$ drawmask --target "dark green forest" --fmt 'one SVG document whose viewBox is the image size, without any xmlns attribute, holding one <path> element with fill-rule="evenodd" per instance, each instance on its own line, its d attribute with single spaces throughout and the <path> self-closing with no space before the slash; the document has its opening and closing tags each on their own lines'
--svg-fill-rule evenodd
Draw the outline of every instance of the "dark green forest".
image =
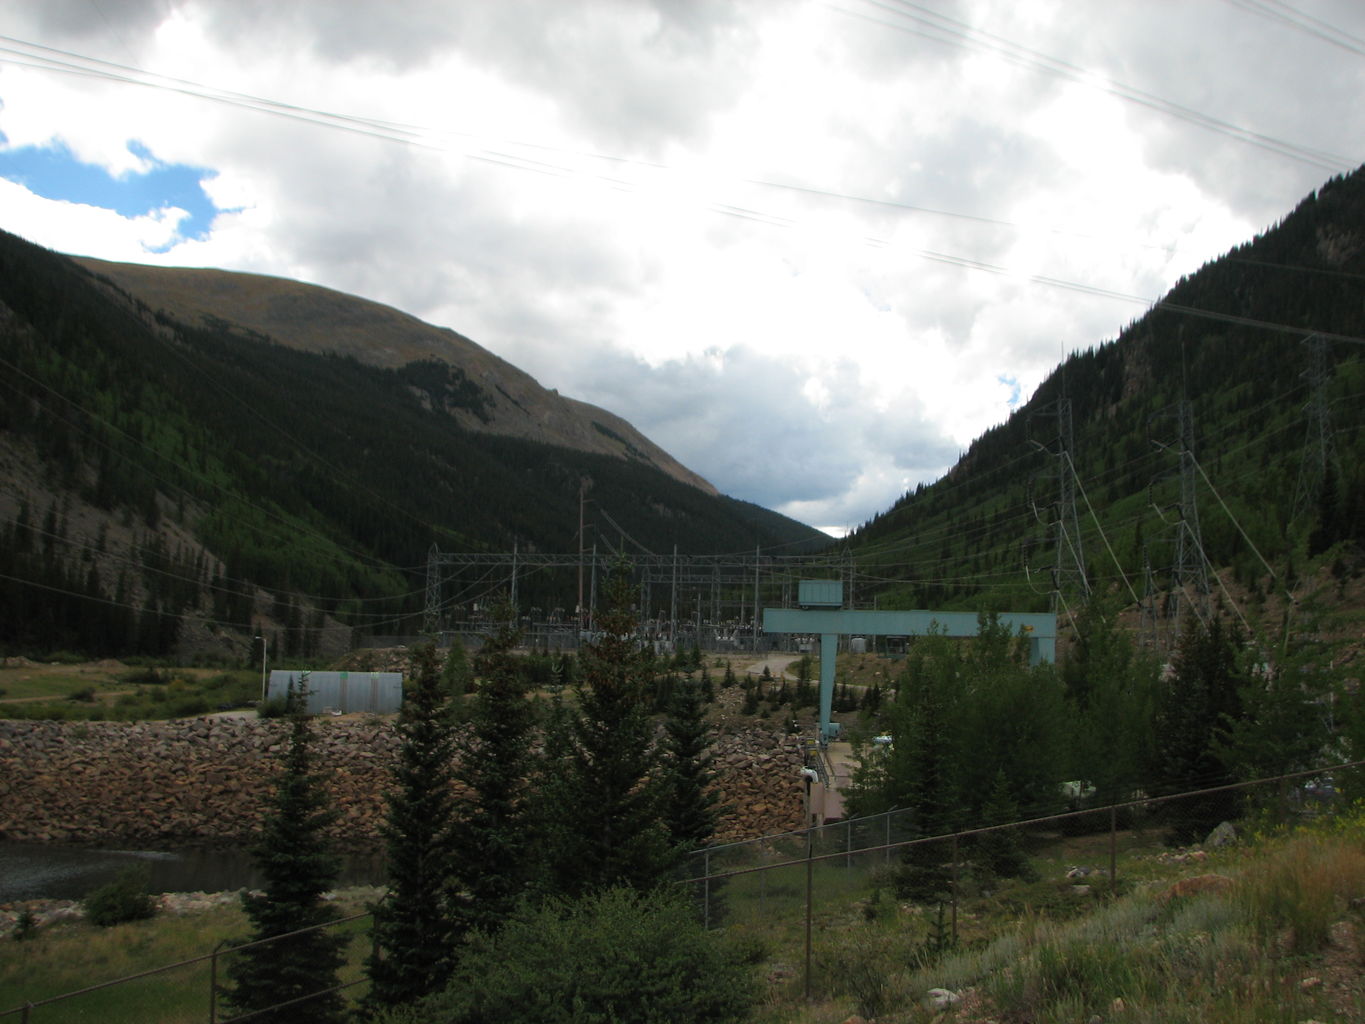
<svg viewBox="0 0 1365 1024">
<path fill-rule="evenodd" d="M 1183 509 L 1198 515 L 1199 537 L 1212 600 L 1228 600 L 1217 579 L 1253 602 L 1294 590 L 1300 571 L 1324 554 L 1342 579 L 1359 572 L 1365 532 L 1365 402 L 1365 170 L 1329 181 L 1277 225 L 1179 282 L 1161 302 L 1111 340 L 1070 356 L 1007 421 L 981 435 L 946 478 L 908 494 L 846 540 L 867 587 L 878 592 L 880 607 L 1041 610 L 1084 603 L 1086 586 L 1131 606 L 1170 587 Z M 1194 485 L 1182 503 L 1181 464 Z"/>
<path fill-rule="evenodd" d="M 707 494 L 640 463 L 462 430 L 446 411 L 456 406 L 480 413 L 483 392 L 456 368 L 431 361 L 388 370 L 333 356 L 302 353 L 222 323 L 181 324 L 145 307 L 60 255 L 0 232 L 0 441 L 36 450 L 47 496 L 34 502 L 10 480 L 14 514 L 0 522 L 0 649 L 29 653 L 66 649 L 99 654 L 160 654 L 171 648 L 182 616 L 193 611 L 226 628 L 251 628 L 257 586 L 275 595 L 273 617 L 301 637 L 325 615 L 390 634 L 415 629 L 422 608 L 425 565 L 430 545 L 453 551 L 573 551 L 577 546 L 580 483 L 591 480 L 590 538 L 605 549 L 631 542 L 655 551 L 720 552 L 783 544 L 822 545 L 822 534 L 749 503 Z M 77 538 L 68 521 L 81 503 L 109 512 L 131 541 L 121 553 L 111 537 Z M 527 604 L 573 606 L 568 578 L 526 583 Z M 198 545 L 167 539 L 180 526 Z"/>
</svg>

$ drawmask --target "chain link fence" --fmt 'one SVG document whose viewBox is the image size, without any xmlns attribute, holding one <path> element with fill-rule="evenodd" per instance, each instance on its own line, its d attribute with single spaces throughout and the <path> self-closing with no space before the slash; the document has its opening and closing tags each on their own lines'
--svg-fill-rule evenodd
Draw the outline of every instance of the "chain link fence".
<svg viewBox="0 0 1365 1024">
<path fill-rule="evenodd" d="M 1332 810 L 1338 803 L 1333 777 L 1365 767 L 1365 762 L 1354 762 L 1243 783 L 1221 785 L 1170 795 L 1142 795 L 1097 807 L 1063 807 L 1002 824 L 978 823 L 926 837 L 910 811 L 898 811 L 698 850 L 685 859 L 678 882 L 689 892 L 700 919 L 709 929 L 741 926 L 750 933 L 769 934 L 788 945 L 804 936 L 804 983 L 810 996 L 818 935 L 825 927 L 878 913 L 876 902 L 889 892 L 893 899 L 924 907 L 929 935 L 950 945 L 957 937 L 963 904 L 1014 877 L 1039 881 L 1059 906 L 1120 893 L 1156 876 L 1169 876 L 1172 863 L 1196 874 L 1212 847 L 1236 841 L 1239 831 L 1302 820 Z M 158 985 L 179 971 L 180 984 L 203 985 L 205 1015 L 210 1024 L 245 1024 L 251 1020 L 286 1019 L 289 1005 L 363 985 L 363 961 L 372 948 L 365 912 L 317 927 L 350 929 L 352 937 L 338 985 L 279 1006 L 233 1016 L 221 997 L 227 962 L 245 946 L 220 946 L 204 955 L 4 1011 L 0 1019 L 34 1024 L 101 1019 L 97 998 L 118 986 L 122 1003 L 145 1001 L 147 1022 L 158 1019 Z M 264 942 L 287 941 L 294 933 Z"/>
</svg>

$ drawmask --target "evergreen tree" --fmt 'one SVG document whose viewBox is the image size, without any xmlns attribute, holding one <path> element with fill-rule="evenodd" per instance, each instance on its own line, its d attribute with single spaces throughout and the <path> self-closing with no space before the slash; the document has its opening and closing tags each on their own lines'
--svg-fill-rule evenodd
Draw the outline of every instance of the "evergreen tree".
<svg viewBox="0 0 1365 1024">
<path fill-rule="evenodd" d="M 1174 793 L 1215 787 L 1235 781 L 1219 755 L 1219 745 L 1224 742 L 1229 726 L 1241 717 L 1240 693 L 1246 682 L 1238 660 L 1235 637 L 1216 615 L 1207 626 L 1187 620 L 1172 666 L 1172 672 L 1159 691 L 1155 719 L 1156 749 L 1151 775 L 1157 793 Z M 1219 821 L 1232 816 L 1235 798 L 1226 794 L 1212 794 L 1167 805 L 1171 841 L 1181 843 L 1198 841 Z"/>
<path fill-rule="evenodd" d="M 316 928 L 338 918 L 337 909 L 320 898 L 335 884 L 340 866 L 323 832 L 337 813 L 330 807 L 312 748 L 312 733 L 301 693 L 291 688 L 288 696 L 290 740 L 260 837 L 252 850 L 257 868 L 264 879 L 264 892 L 243 894 L 243 907 L 254 928 L 249 941 L 259 942 L 235 954 L 228 967 L 229 1001 L 238 1013 L 268 1010 L 253 1019 L 270 1024 L 334 1024 L 342 1019 L 344 1001 L 335 989 L 347 937 L 334 929 Z M 280 1010 L 267 1009 L 294 1000 L 302 1000 Z"/>
<path fill-rule="evenodd" d="M 503 604 L 495 612 L 496 632 L 484 642 L 473 662 L 480 683 L 469 705 L 467 719 L 455 743 L 458 760 L 454 775 L 467 794 L 459 805 L 460 824 L 454 834 L 456 866 L 450 895 L 461 935 L 475 929 L 493 932 L 532 883 L 534 842 L 530 821 L 530 779 L 535 768 L 530 744 L 537 717 L 514 651 L 519 635 L 512 606 Z"/>
<path fill-rule="evenodd" d="M 1094 597 L 1077 615 L 1077 641 L 1060 668 L 1073 723 L 1067 740 L 1071 751 L 1069 777 L 1094 786 L 1096 803 L 1102 805 L 1128 799 L 1140 783 L 1146 765 L 1151 761 L 1155 738 L 1151 727 L 1158 683 L 1158 666 L 1153 658 L 1137 653 L 1129 636 L 1117 629 L 1117 609 Z"/>
<path fill-rule="evenodd" d="M 700 675 L 700 695 L 703 703 L 708 704 L 713 703 L 715 699 L 715 691 L 713 681 L 707 669 L 703 666 Z"/>
<path fill-rule="evenodd" d="M 453 636 L 441 672 L 441 680 L 449 696 L 456 701 L 461 700 L 469 691 L 473 682 L 473 676 L 466 650 L 459 636 Z"/>
<path fill-rule="evenodd" d="M 1036 876 L 1024 850 L 1018 829 L 1003 829 L 984 833 L 977 837 L 975 845 L 985 868 L 992 874 L 999 877 L 1033 880 Z M 1011 793 L 1011 788 L 1003 770 L 997 772 L 990 794 L 985 803 L 981 819 L 984 825 L 1002 825 L 1018 820 L 1020 811 Z"/>
<path fill-rule="evenodd" d="M 372 986 L 366 1003 L 375 1007 L 405 1004 L 442 988 L 454 967 L 457 927 L 448 899 L 456 869 L 454 849 L 455 805 L 451 786 L 453 743 L 448 684 L 437 668 L 437 656 L 432 644 L 420 646 L 412 657 L 412 682 L 396 723 L 401 744 L 382 834 L 386 844 L 389 892 L 374 908 L 373 935 L 375 950 L 366 964 Z"/>
<path fill-rule="evenodd" d="M 709 787 L 712 775 L 709 738 L 701 692 L 695 684 L 684 683 L 675 690 L 670 714 L 666 722 L 666 741 L 664 818 L 673 846 L 682 849 L 694 849 L 708 844 L 714 832 L 718 815 L 717 796 Z"/>
<path fill-rule="evenodd" d="M 576 707 L 563 706 L 547 740 L 547 754 L 553 749 L 558 767 L 546 793 L 549 841 L 542 845 L 548 857 L 546 877 L 553 893 L 577 895 L 618 885 L 644 890 L 660 884 L 673 861 L 668 833 L 661 819 L 657 750 L 648 713 L 649 691 L 644 658 L 634 635 L 633 596 L 624 565 L 617 564 L 607 582 L 607 608 L 599 618 L 600 636 L 581 652 Z"/>
</svg>

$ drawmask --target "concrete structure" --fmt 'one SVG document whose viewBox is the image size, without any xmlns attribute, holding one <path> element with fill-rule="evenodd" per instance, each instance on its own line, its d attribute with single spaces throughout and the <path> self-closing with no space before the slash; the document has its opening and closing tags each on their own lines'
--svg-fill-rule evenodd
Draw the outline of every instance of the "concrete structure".
<svg viewBox="0 0 1365 1024">
<path fill-rule="evenodd" d="M 771 634 L 812 634 L 820 636 L 820 740 L 826 743 L 838 733 L 838 727 L 831 720 L 838 638 L 842 635 L 879 636 L 915 636 L 936 633 L 953 637 L 977 636 L 979 616 L 971 612 L 857 610 L 842 608 L 842 582 L 826 580 L 811 581 L 801 580 L 798 589 L 801 608 L 764 608 L 763 630 Z M 1023 632 L 1029 639 L 1030 664 L 1055 660 L 1056 616 L 1050 613 L 1010 613 L 998 615 L 998 621 L 1013 633 Z"/>
</svg>

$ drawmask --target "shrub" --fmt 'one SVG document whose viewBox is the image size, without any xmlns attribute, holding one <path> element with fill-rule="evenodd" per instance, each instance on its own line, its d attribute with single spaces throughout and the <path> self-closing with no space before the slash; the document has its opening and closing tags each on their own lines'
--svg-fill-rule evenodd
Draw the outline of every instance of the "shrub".
<svg viewBox="0 0 1365 1024">
<path fill-rule="evenodd" d="M 169 675 L 163 672 L 154 666 L 142 666 L 123 673 L 119 677 L 122 682 L 134 684 L 152 684 L 156 685 L 163 684 L 169 681 Z"/>
<path fill-rule="evenodd" d="M 12 931 L 12 938 L 16 941 L 25 941 L 35 936 L 38 928 L 37 920 L 32 910 L 26 908 L 19 914 Z"/>
<path fill-rule="evenodd" d="M 723 1022 L 744 1020 L 757 999 L 752 970 L 720 937 L 702 930 L 686 902 L 669 893 L 639 894 L 623 888 L 573 900 L 552 901 L 540 908 L 521 907 L 493 936 L 478 934 L 463 952 L 450 986 L 411 1009 L 380 1020 L 418 1024 L 470 1024 L 491 1020 L 532 1020 L 546 1024 L 607 1024 L 611 1022 Z"/>
<path fill-rule="evenodd" d="M 206 698 L 201 695 L 190 695 L 175 701 L 172 706 L 172 716 L 177 717 L 188 717 L 206 714 L 210 711 L 210 705 Z"/>
<path fill-rule="evenodd" d="M 93 703 L 96 699 L 94 687 L 85 687 L 69 694 L 67 698 L 69 701 L 80 702 Z"/>
<path fill-rule="evenodd" d="M 148 879 L 146 869 L 138 866 L 131 866 L 121 871 L 114 880 L 91 891 L 83 900 L 87 919 L 93 924 L 104 927 L 131 921 L 149 918 L 155 914 L 155 903 L 146 891 Z"/>
<path fill-rule="evenodd" d="M 287 699 L 283 697 L 277 697 L 260 703 L 257 708 L 258 717 L 272 719 L 284 717 L 287 711 Z"/>
</svg>

